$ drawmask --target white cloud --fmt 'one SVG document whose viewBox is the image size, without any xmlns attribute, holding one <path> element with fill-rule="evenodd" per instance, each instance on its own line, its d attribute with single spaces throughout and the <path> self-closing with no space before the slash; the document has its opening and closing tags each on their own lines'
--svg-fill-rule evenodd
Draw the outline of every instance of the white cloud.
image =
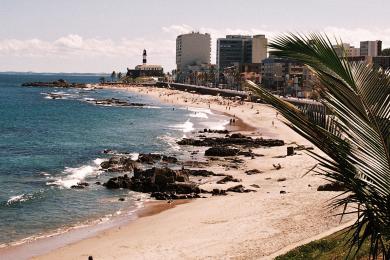
<svg viewBox="0 0 390 260">
<path fill-rule="evenodd" d="M 34 61 L 38 59 L 42 65 L 44 60 L 51 60 L 65 61 L 63 71 L 72 71 L 72 68 L 64 68 L 70 64 L 75 64 L 84 63 L 82 68 L 87 67 L 91 70 L 95 69 L 98 71 L 105 70 L 109 71 L 113 67 L 117 68 L 133 67 L 141 62 L 141 54 L 143 49 L 147 49 L 149 62 L 156 64 L 161 64 L 168 70 L 175 68 L 175 40 L 177 35 L 194 31 L 198 31 L 202 33 L 209 33 L 212 38 L 212 58 L 211 62 L 215 64 L 216 44 L 216 39 L 223 37 L 229 34 L 242 34 L 247 35 L 264 34 L 270 39 L 282 33 L 276 30 L 272 30 L 266 26 L 261 26 L 257 28 L 227 28 L 221 29 L 209 27 L 202 27 L 198 28 L 185 24 L 178 24 L 164 27 L 161 28 L 161 33 L 155 35 L 155 38 L 133 38 L 135 39 L 124 38 L 117 40 L 106 38 L 84 38 L 80 35 L 74 34 L 70 34 L 51 41 L 39 39 L 29 39 L 25 40 L 15 39 L 6 39 L 0 40 L 0 70 L 7 70 L 7 60 L 13 59 L 18 60 L 18 64 L 23 64 L 25 59 L 29 61 L 28 68 L 34 71 Z M 351 29 L 339 27 L 327 27 L 322 30 L 327 33 L 331 38 L 335 37 L 358 47 L 361 40 L 383 40 L 383 47 L 390 47 L 390 28 L 384 29 L 373 29 L 357 28 Z M 97 67 L 96 60 L 107 63 Z M 49 63 L 47 71 L 51 70 Z M 19 68 L 13 67 L 12 69 L 16 70 Z"/>
</svg>

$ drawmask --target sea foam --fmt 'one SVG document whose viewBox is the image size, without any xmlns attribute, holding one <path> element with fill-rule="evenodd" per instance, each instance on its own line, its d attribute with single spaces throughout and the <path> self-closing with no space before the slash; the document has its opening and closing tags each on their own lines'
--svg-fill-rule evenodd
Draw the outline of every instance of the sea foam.
<svg viewBox="0 0 390 260">
<path fill-rule="evenodd" d="M 74 168 L 68 167 L 63 171 L 63 176 L 62 176 L 51 182 L 47 182 L 46 184 L 48 185 L 52 185 L 59 186 L 64 188 L 68 188 L 68 189 L 75 185 L 76 185 L 88 177 L 92 176 L 96 176 L 100 174 L 102 172 L 100 168 L 100 165 L 105 159 L 98 158 L 94 160 L 92 165 L 82 165 L 84 166 Z"/>
</svg>

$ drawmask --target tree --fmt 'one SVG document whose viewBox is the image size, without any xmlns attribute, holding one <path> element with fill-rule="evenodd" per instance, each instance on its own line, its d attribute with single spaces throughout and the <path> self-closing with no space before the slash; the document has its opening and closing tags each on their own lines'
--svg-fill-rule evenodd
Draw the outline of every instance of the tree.
<svg viewBox="0 0 390 260">
<path fill-rule="evenodd" d="M 117 81 L 121 81 L 122 79 L 122 73 L 120 72 L 118 72 L 117 77 Z"/>
<path fill-rule="evenodd" d="M 308 110 L 302 111 L 289 103 L 276 97 L 262 87 L 258 86 L 252 82 L 247 81 L 247 85 L 263 99 L 271 104 L 287 119 L 286 124 L 315 145 L 328 156 L 323 156 L 312 151 L 306 151 L 319 161 L 320 168 L 316 171 L 329 180 L 345 187 L 346 191 L 332 201 L 331 206 L 336 207 L 344 206 L 343 214 L 357 214 L 357 220 L 350 228 L 353 234 L 349 241 L 351 246 L 349 253 L 358 252 L 363 242 L 367 241 L 371 244 L 370 257 L 376 259 L 381 255 L 386 259 L 390 259 L 390 247 L 388 242 L 390 238 L 390 71 L 379 70 L 364 63 L 349 63 L 346 59 L 338 57 L 329 39 L 325 35 L 313 34 L 306 36 L 290 35 L 278 36 L 269 46 L 273 49 L 272 54 L 278 57 L 289 58 L 299 61 L 308 66 L 319 79 L 320 83 L 319 95 L 320 107 L 328 113 L 322 113 Z"/>
<path fill-rule="evenodd" d="M 111 75 L 111 80 L 113 83 L 116 78 L 116 73 L 114 70 Z"/>
<path fill-rule="evenodd" d="M 390 56 L 390 48 L 385 48 L 387 49 L 383 49 L 381 53 L 381 56 Z"/>
</svg>

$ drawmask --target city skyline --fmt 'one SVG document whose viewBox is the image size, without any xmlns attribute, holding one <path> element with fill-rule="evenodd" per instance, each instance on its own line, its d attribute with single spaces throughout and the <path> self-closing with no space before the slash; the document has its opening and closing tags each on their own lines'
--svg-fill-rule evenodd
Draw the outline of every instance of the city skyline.
<svg viewBox="0 0 390 260">
<path fill-rule="evenodd" d="M 116 1 L 114 6 L 107 1 L 85 1 L 81 3 L 74 1 L 65 2 L 41 0 L 33 2 L 4 0 L 0 9 L 0 22 L 4 25 L 0 29 L 0 71 L 69 72 L 109 72 L 113 70 L 125 71 L 127 66 L 131 68 L 142 63 L 142 50 L 147 49 L 150 63 L 163 65 L 165 72 L 175 68 L 175 40 L 177 35 L 194 31 L 210 34 L 212 39 L 211 62 L 216 63 L 216 40 L 229 34 L 241 34 L 246 35 L 265 34 L 270 41 L 275 35 L 288 32 L 325 32 L 331 37 L 340 37 L 344 42 L 358 46 L 360 41 L 371 40 L 383 40 L 383 48 L 390 47 L 390 25 L 386 23 L 386 11 L 390 6 L 386 1 L 378 0 L 369 2 L 357 1 L 345 1 L 341 3 L 332 0 L 325 3 L 311 3 L 310 1 L 302 0 L 295 4 L 284 4 L 280 1 L 270 3 L 265 1 L 247 1 L 245 5 L 238 6 L 232 1 L 214 1 L 210 3 L 202 0 L 192 4 L 173 0 L 160 6 L 158 1 L 151 0 L 147 4 Z M 319 13 L 312 10 L 322 10 Z"/>
</svg>

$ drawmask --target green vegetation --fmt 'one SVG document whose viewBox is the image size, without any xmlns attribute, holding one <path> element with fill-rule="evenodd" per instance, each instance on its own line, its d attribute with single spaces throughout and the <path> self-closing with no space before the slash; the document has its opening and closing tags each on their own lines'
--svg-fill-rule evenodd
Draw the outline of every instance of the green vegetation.
<svg viewBox="0 0 390 260">
<path fill-rule="evenodd" d="M 312 34 L 305 36 L 289 34 L 278 37 L 269 45 L 273 49 L 272 54 L 278 57 L 289 58 L 307 65 L 318 79 L 318 100 L 322 105 L 310 110 L 301 110 L 289 103 L 273 95 L 265 89 L 248 80 L 247 85 L 258 95 L 273 106 L 287 119 L 286 124 L 315 145 L 327 155 L 327 157 L 313 151 L 306 151 L 319 161 L 319 168 L 315 171 L 330 181 L 338 183 L 346 188 L 346 192 L 333 200 L 331 206 L 344 208 L 343 214 L 353 214 L 357 215 L 357 221 L 352 225 L 350 238 L 344 251 L 348 254 L 350 248 L 358 250 L 352 250 L 351 257 L 362 252 L 362 245 L 368 244 L 370 257 L 377 259 L 379 255 L 383 255 L 385 259 L 390 259 L 390 245 L 384 242 L 389 240 L 390 236 L 390 72 L 375 69 L 370 65 L 363 63 L 351 63 L 347 60 L 339 57 L 334 49 L 330 40 L 325 36 L 317 34 Z"/>
<path fill-rule="evenodd" d="M 370 245 L 368 241 L 364 243 L 358 253 L 353 258 L 353 256 L 356 251 L 356 247 L 352 247 L 352 254 L 348 254 L 350 249 L 346 246 L 347 241 L 352 238 L 351 237 L 353 233 L 352 231 L 345 230 L 333 234 L 329 236 L 319 240 L 314 241 L 296 248 L 290 251 L 283 255 L 276 257 L 275 260 L 309 260 L 313 259 L 320 260 L 326 260 L 333 259 L 331 260 L 354 259 L 369 259 Z"/>
<path fill-rule="evenodd" d="M 387 49 L 383 49 L 381 55 L 384 56 L 390 56 L 390 48 L 385 48 Z"/>
</svg>

